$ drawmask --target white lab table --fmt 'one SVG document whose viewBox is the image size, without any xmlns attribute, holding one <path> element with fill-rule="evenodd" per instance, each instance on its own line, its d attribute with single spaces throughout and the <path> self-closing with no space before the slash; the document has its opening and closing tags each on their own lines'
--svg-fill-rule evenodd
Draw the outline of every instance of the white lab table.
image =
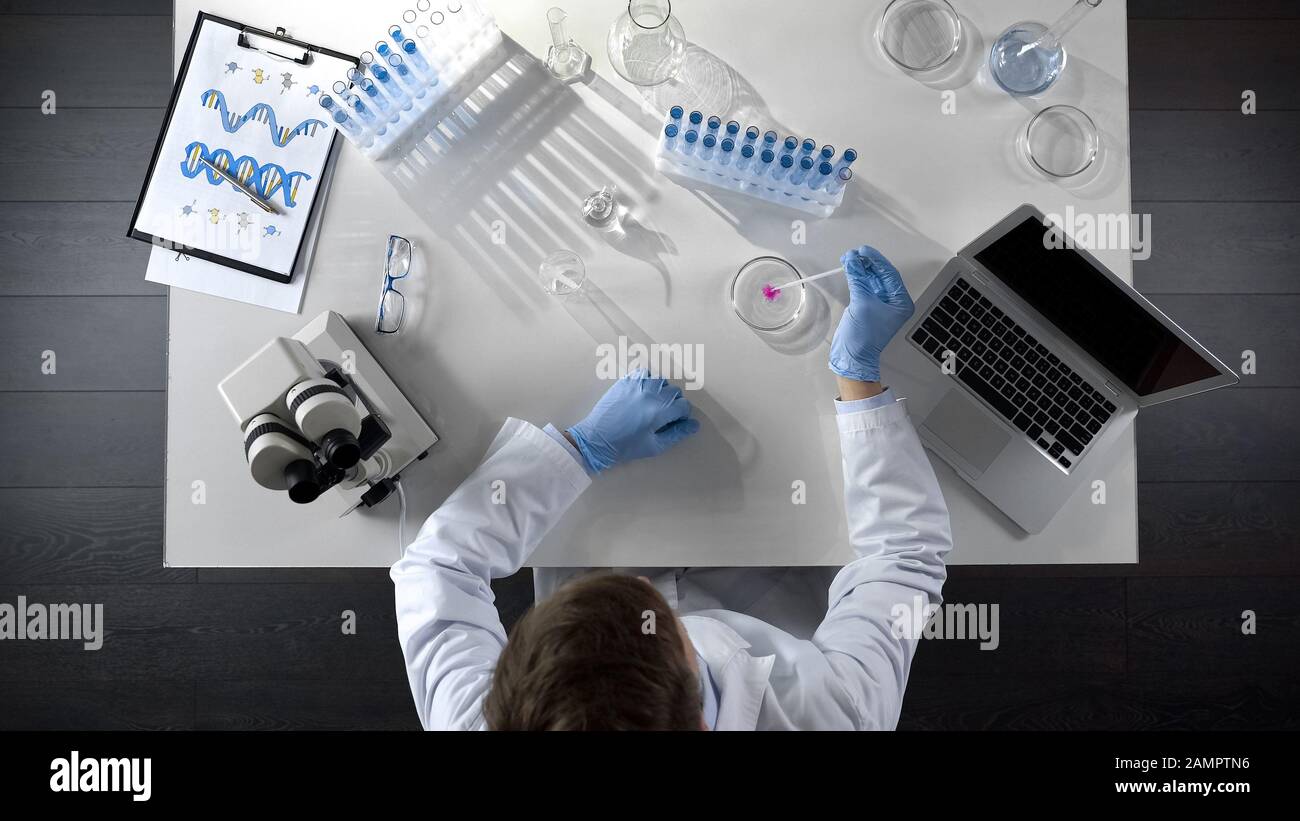
<svg viewBox="0 0 1300 821">
<path fill-rule="evenodd" d="M 871 35 L 886 1 L 709 0 L 674 4 L 692 45 L 678 81 L 644 93 L 615 75 L 605 55 L 605 37 L 619 2 L 567 1 L 570 34 L 592 54 L 596 80 L 568 87 L 550 81 L 535 62 L 547 52 L 546 2 L 487 0 L 523 69 L 501 95 L 530 113 L 484 141 L 477 173 L 453 187 L 451 167 L 422 181 L 424 194 L 400 194 L 390 179 L 349 145 L 343 148 L 300 317 L 171 289 L 166 484 L 166 562 L 172 566 L 383 566 L 396 559 L 397 500 L 339 519 L 254 485 L 244 465 L 240 434 L 216 390 L 217 382 L 272 337 L 291 334 L 324 309 L 342 313 L 443 439 L 425 460 L 405 473 L 410 533 L 473 469 L 506 416 L 565 426 L 578 420 L 607 386 L 597 378 L 598 346 L 653 342 L 701 346 L 701 388 L 688 392 L 704 425 L 700 434 L 661 458 L 624 466 L 599 478 L 532 558 L 535 565 L 692 566 L 834 564 L 848 557 L 827 345 L 847 295 L 841 282 L 818 290 L 808 331 L 794 339 L 762 339 L 733 316 L 725 292 L 740 264 L 764 253 L 788 258 L 807 275 L 835 266 L 842 250 L 868 241 L 890 256 L 918 295 L 954 252 L 1022 202 L 1049 212 L 1129 213 L 1126 3 L 1106 2 L 1071 34 L 1067 74 L 1040 100 L 1015 100 L 994 89 L 981 61 L 992 39 L 1011 21 L 1060 14 L 1066 4 L 953 0 L 964 18 L 968 44 L 954 77 L 920 81 L 897 70 L 880 54 Z M 690 190 L 656 175 L 650 160 L 660 120 L 669 102 L 862 151 L 850 196 L 832 219 L 818 220 L 738 196 Z M 1027 536 L 936 460 L 955 531 L 955 564 L 1130 563 L 1137 560 L 1135 452 L 1131 433 L 1094 476 L 1105 484 L 1103 505 L 1086 486 L 1039 535 Z M 179 59 L 198 8 L 353 54 L 368 49 L 409 4 L 177 0 L 175 41 Z M 1092 115 L 1104 135 L 1103 173 L 1073 191 L 1029 174 L 1014 151 L 1015 136 L 1033 112 L 1056 102 L 1074 102 Z M 418 248 L 406 330 L 390 339 L 371 334 L 384 241 L 391 232 L 409 236 Z M 625 242 L 611 244 L 580 221 L 580 198 L 607 183 L 616 184 L 635 221 Z M 535 264 L 559 247 L 582 255 L 590 277 L 585 294 L 558 300 L 540 289 Z M 1132 272 L 1127 250 L 1100 250 L 1096 255 L 1126 279 Z"/>
</svg>

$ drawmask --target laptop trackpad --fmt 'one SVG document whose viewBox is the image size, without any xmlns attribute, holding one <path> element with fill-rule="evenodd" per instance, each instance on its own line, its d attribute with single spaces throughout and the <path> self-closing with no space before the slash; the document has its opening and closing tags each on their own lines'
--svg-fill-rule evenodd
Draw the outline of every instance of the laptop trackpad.
<svg viewBox="0 0 1300 821">
<path fill-rule="evenodd" d="M 977 478 L 990 466 L 1011 439 L 1004 429 L 988 416 L 987 412 L 965 397 L 961 391 L 950 390 L 923 422 L 923 426 L 955 452 L 969 467 Z"/>
</svg>

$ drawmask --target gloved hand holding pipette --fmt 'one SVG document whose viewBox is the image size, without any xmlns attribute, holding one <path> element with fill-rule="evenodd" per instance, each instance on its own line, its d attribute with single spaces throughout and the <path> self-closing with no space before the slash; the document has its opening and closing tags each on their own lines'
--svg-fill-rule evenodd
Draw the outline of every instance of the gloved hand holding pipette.
<svg viewBox="0 0 1300 821">
<path fill-rule="evenodd" d="M 887 344 L 913 314 L 914 304 L 897 269 L 877 249 L 864 245 L 843 255 L 841 261 L 848 279 L 850 299 L 833 339 L 829 362 L 831 371 L 842 377 L 863 382 L 878 382 L 880 378 L 880 356 Z"/>
<path fill-rule="evenodd" d="M 664 379 L 652 377 L 647 370 L 637 370 L 616 382 L 597 403 L 585 419 L 567 431 L 568 437 L 581 454 L 591 472 L 599 473 L 621 462 L 658 455 L 698 431 L 700 423 L 691 417 L 691 407 L 680 389 Z"/>
</svg>

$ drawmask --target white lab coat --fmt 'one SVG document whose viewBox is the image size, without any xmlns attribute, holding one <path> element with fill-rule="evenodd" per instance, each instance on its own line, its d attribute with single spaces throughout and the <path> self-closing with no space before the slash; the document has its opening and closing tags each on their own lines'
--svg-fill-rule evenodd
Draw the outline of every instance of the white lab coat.
<svg viewBox="0 0 1300 821">
<path fill-rule="evenodd" d="M 913 607 L 917 596 L 929 604 L 939 605 L 951 535 L 946 505 L 902 400 L 883 407 L 839 416 L 850 542 L 857 558 L 835 574 L 828 593 L 806 587 L 819 569 L 746 569 L 661 572 L 652 580 L 675 607 L 718 692 L 717 729 L 891 729 L 896 726 L 917 639 L 900 637 L 893 628 L 896 606 Z M 403 558 L 393 566 L 399 636 L 419 717 L 425 729 L 483 729 L 482 707 L 506 634 L 494 606 L 489 580 L 514 574 L 591 480 L 564 447 L 536 426 L 510 418 L 499 433 L 480 467 L 432 514 Z M 782 608 L 800 602 L 816 603 L 821 619 L 815 627 L 782 617 Z M 493 504 L 494 481 L 505 481 L 505 504 Z M 751 614 L 721 608 L 727 599 L 744 601 Z M 772 621 L 790 622 L 784 629 L 752 615 L 766 610 Z M 539 572 L 539 589 L 559 575 Z"/>
</svg>

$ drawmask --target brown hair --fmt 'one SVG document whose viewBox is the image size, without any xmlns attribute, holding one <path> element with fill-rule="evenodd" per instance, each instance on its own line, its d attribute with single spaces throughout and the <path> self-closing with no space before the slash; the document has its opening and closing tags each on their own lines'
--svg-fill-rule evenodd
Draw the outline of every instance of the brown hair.
<svg viewBox="0 0 1300 821">
<path fill-rule="evenodd" d="M 649 584 L 631 576 L 603 573 L 578 578 L 526 614 L 512 630 L 508 644 L 500 656 L 484 709 L 487 725 L 496 730 L 700 730 L 701 708 L 698 679 L 690 666 L 675 617 L 665 599 Z M 654 613 L 653 632 L 644 628 Z"/>
</svg>

